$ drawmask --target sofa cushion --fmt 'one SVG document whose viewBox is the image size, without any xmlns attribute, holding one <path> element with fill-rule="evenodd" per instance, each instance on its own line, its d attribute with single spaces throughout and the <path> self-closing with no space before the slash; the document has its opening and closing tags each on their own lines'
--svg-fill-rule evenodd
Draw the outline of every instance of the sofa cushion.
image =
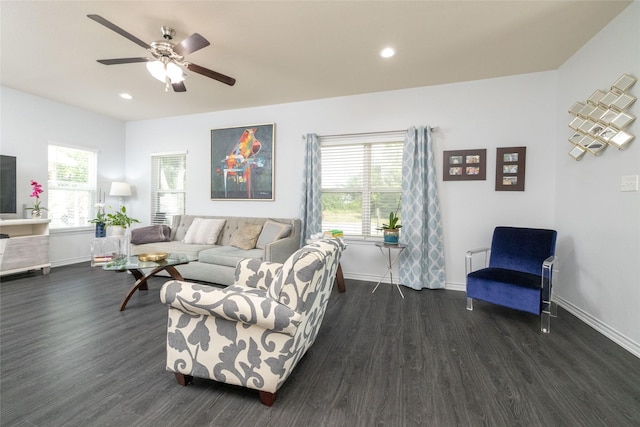
<svg viewBox="0 0 640 427">
<path fill-rule="evenodd" d="M 227 246 L 231 245 L 231 241 L 233 234 L 247 224 L 259 224 L 261 227 L 267 219 L 263 218 L 237 217 L 226 217 L 227 221 L 221 232 L 221 235 L 217 243 L 222 246 Z"/>
<path fill-rule="evenodd" d="M 266 244 L 270 243 L 288 236 L 292 228 L 291 224 L 279 222 L 270 219 L 265 222 L 262 231 L 258 239 L 256 244 L 256 248 L 264 249 Z"/>
<path fill-rule="evenodd" d="M 243 224 L 240 229 L 235 230 L 231 237 L 230 245 L 238 248 L 246 250 L 253 249 L 256 247 L 256 242 L 260 233 L 262 229 L 262 225 L 256 224 Z"/>
<path fill-rule="evenodd" d="M 264 252 L 263 250 L 257 249 L 244 250 L 231 246 L 222 246 L 204 250 L 199 253 L 198 261 L 204 263 L 214 264 L 232 267 L 235 267 L 240 260 L 247 258 L 255 258 L 262 259 Z"/>
<path fill-rule="evenodd" d="M 133 244 L 142 244 L 160 242 L 169 241 L 171 232 L 170 228 L 166 225 L 154 225 L 150 226 L 142 227 L 131 230 L 131 238 L 130 242 Z"/>
<path fill-rule="evenodd" d="M 178 241 L 182 242 L 192 222 L 195 217 L 190 215 L 175 215 L 173 218 L 171 228 L 171 241 Z"/>
<path fill-rule="evenodd" d="M 189 228 L 184 238 L 184 243 L 191 244 L 216 244 L 219 236 L 220 231 L 227 220 L 221 219 L 213 219 L 195 218 Z"/>
<path fill-rule="evenodd" d="M 215 245 L 209 245 L 187 244 L 177 241 L 171 241 L 169 242 L 159 242 L 140 245 L 131 245 L 132 254 L 151 253 L 157 252 L 176 253 L 182 253 L 193 257 L 197 259 L 199 252 L 216 247 Z"/>
</svg>

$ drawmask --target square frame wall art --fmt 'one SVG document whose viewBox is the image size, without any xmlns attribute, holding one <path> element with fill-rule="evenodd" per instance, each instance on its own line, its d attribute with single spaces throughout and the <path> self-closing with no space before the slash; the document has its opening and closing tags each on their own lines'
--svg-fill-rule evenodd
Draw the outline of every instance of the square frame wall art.
<svg viewBox="0 0 640 427">
<path fill-rule="evenodd" d="M 476 149 L 472 150 L 443 151 L 443 181 L 449 181 L 482 180 L 486 180 L 486 149 Z"/>
<path fill-rule="evenodd" d="M 503 148 L 497 148 L 496 167 L 495 191 L 525 191 L 526 147 L 505 147 Z"/>
<path fill-rule="evenodd" d="M 211 200 L 233 200 L 274 201 L 274 163 L 275 123 L 216 129 L 211 130 Z"/>
</svg>

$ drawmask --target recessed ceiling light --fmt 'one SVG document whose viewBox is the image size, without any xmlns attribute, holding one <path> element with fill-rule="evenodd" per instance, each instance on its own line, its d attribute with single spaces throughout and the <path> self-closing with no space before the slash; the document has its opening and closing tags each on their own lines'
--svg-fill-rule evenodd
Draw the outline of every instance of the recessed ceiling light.
<svg viewBox="0 0 640 427">
<path fill-rule="evenodd" d="M 394 48 L 390 47 L 386 47 L 379 52 L 380 56 L 384 58 L 389 58 L 395 55 L 396 52 Z"/>
<path fill-rule="evenodd" d="M 119 96 L 124 99 L 129 100 L 133 99 L 133 96 L 127 93 L 120 93 Z"/>
</svg>

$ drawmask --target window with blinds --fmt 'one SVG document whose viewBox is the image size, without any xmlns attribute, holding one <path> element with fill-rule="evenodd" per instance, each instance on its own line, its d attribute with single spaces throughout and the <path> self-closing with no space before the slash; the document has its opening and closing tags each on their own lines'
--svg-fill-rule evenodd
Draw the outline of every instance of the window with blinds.
<svg viewBox="0 0 640 427">
<path fill-rule="evenodd" d="M 48 149 L 48 175 L 47 190 L 48 194 L 47 209 L 51 228 L 60 228 L 90 226 L 89 220 L 94 217 L 97 188 L 97 151 L 81 149 L 49 144 Z"/>
<path fill-rule="evenodd" d="M 323 214 L 322 223 L 322 231 L 337 229 L 342 230 L 345 236 L 362 237 L 380 237 L 383 233 L 377 228 L 388 222 L 390 212 L 400 211 L 399 207 L 402 182 L 402 162 L 403 134 L 386 134 L 382 136 L 370 135 L 321 138 L 322 193 L 321 197 Z"/>
<path fill-rule="evenodd" d="M 155 154 L 151 157 L 152 163 L 151 224 L 165 224 L 170 225 L 174 215 L 180 215 L 185 214 L 186 190 L 186 153 L 177 153 Z"/>
</svg>

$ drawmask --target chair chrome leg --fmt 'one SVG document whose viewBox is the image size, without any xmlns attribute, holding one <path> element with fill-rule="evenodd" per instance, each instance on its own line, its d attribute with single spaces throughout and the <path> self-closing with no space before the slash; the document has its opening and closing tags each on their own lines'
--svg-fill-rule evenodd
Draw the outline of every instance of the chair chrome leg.
<svg viewBox="0 0 640 427">
<path fill-rule="evenodd" d="M 473 299 L 469 297 L 467 297 L 467 304 L 466 309 L 470 311 L 474 310 L 473 309 Z"/>
<path fill-rule="evenodd" d="M 541 332 L 544 333 L 550 333 L 550 313 L 544 310 L 541 314 Z"/>
<path fill-rule="evenodd" d="M 546 333 L 550 333 L 550 317 L 557 317 L 557 303 L 554 301 L 548 301 L 544 300 L 543 303 L 541 313 L 541 332 Z"/>
</svg>

